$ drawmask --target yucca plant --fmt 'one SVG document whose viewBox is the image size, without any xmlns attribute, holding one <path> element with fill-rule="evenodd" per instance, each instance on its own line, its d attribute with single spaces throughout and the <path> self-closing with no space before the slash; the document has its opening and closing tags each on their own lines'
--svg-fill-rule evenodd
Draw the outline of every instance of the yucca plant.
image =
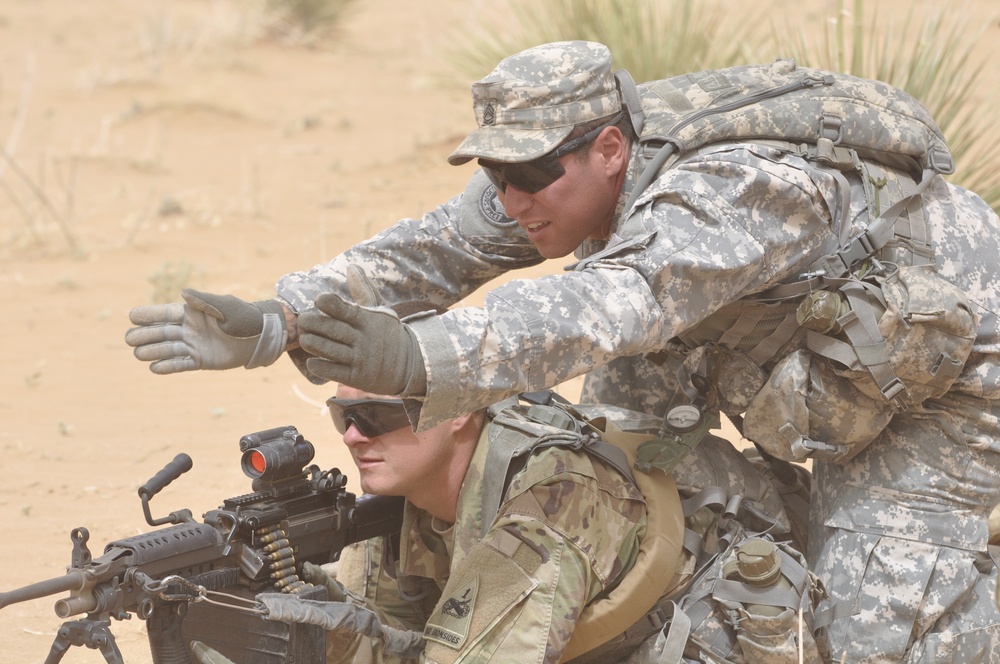
<svg viewBox="0 0 1000 664">
<path fill-rule="evenodd" d="M 588 39 L 608 44 L 618 67 L 627 68 L 637 81 L 658 79 L 687 72 L 749 62 L 766 62 L 780 56 L 791 56 L 800 64 L 881 80 L 906 90 L 929 108 L 948 140 L 958 167 L 951 180 L 977 192 L 995 209 L 1000 208 L 1000 130 L 994 129 L 993 109 L 976 96 L 979 78 L 989 58 L 974 55 L 985 30 L 970 24 L 966 14 L 951 11 L 946 3 L 919 20 L 911 7 L 900 23 L 880 22 L 875 10 L 866 12 L 863 0 L 854 0 L 850 12 L 842 0 L 836 17 L 822 19 L 822 28 L 813 20 L 774 29 L 770 43 L 759 37 L 758 24 L 739 11 L 724 15 L 721 6 L 690 0 L 510 0 L 489 5 L 489 24 L 484 20 L 453 40 L 456 45 L 447 56 L 451 67 L 467 82 L 483 77 L 502 58 L 535 44 L 568 39 Z"/>
<path fill-rule="evenodd" d="M 357 4 L 355 0 L 262 0 L 269 31 L 284 39 L 298 43 L 308 43 L 323 38 L 335 30 L 346 15 Z"/>
<path fill-rule="evenodd" d="M 907 91 L 927 107 L 947 138 L 957 165 L 956 173 L 948 179 L 978 193 L 995 209 L 1000 209 L 1000 131 L 995 126 L 995 109 L 976 96 L 983 87 L 978 82 L 989 57 L 975 54 L 984 33 L 983 26 L 971 25 L 967 15 L 950 9 L 946 3 L 918 19 L 911 7 L 898 24 L 892 21 L 880 21 L 876 10 L 866 11 L 864 0 L 854 0 L 851 9 L 841 0 L 838 14 L 826 23 L 820 39 L 809 37 L 816 32 L 803 25 L 792 31 L 787 25 L 774 29 L 774 54 L 791 56 L 800 64 L 883 81 Z"/>
<path fill-rule="evenodd" d="M 591 40 L 606 44 L 613 54 L 615 67 L 627 69 L 637 81 L 653 80 L 687 72 L 733 65 L 745 59 L 748 40 L 751 34 L 747 24 L 731 21 L 718 5 L 711 9 L 697 0 L 510 0 L 490 4 L 488 16 L 473 20 L 474 26 L 465 25 L 461 34 L 454 36 L 452 40 L 456 45 L 447 55 L 451 68 L 464 80 L 473 81 L 485 76 L 504 57 L 534 45 L 561 40 Z"/>
</svg>

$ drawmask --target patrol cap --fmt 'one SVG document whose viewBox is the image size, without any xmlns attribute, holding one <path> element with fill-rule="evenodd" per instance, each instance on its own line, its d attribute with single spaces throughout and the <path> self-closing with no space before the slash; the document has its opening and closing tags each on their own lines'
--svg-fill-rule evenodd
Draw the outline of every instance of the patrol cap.
<svg viewBox="0 0 1000 664">
<path fill-rule="evenodd" d="M 447 159 L 451 165 L 459 165 L 476 158 L 513 163 L 531 161 L 555 149 L 570 133 L 575 125 L 612 115 L 621 109 L 621 102 L 612 70 L 612 56 L 604 44 L 582 41 L 564 41 L 535 46 L 502 60 L 490 74 L 471 87 L 478 126 Z"/>
</svg>

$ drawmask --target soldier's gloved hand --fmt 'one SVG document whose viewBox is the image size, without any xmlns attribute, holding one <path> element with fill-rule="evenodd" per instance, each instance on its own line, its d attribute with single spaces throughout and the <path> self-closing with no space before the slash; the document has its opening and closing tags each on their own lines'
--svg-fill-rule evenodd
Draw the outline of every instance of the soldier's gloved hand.
<svg viewBox="0 0 1000 664">
<path fill-rule="evenodd" d="M 302 577 L 304 581 L 319 586 L 325 586 L 328 591 L 328 601 L 343 602 L 348 601 L 344 587 L 332 577 L 321 566 L 305 561 L 302 566 Z"/>
<path fill-rule="evenodd" d="M 298 317 L 300 346 L 314 357 L 307 360 L 307 368 L 311 373 L 331 381 L 345 384 L 370 393 L 382 395 L 422 396 L 426 390 L 426 374 L 422 356 L 415 338 L 409 329 L 392 310 L 384 307 L 372 308 L 364 307 L 345 300 L 335 293 L 325 293 L 316 298 L 315 309 L 304 312 Z"/>
<path fill-rule="evenodd" d="M 202 642 L 196 640 L 192 640 L 189 645 L 194 657 L 194 661 L 198 664 L 234 664 L 234 662 Z"/>
<path fill-rule="evenodd" d="M 396 661 L 390 658 L 417 659 L 423 651 L 425 643 L 422 632 L 401 629 L 382 623 L 379 614 L 367 607 L 349 603 L 303 599 L 294 594 L 278 593 L 263 593 L 256 596 L 258 607 L 266 619 L 274 621 L 316 625 L 327 631 L 327 646 L 337 643 L 349 644 L 360 636 L 371 638 L 377 651 L 388 657 L 383 661 Z M 210 661 L 205 664 L 217 664 Z"/>
<path fill-rule="evenodd" d="M 421 354 L 414 338 L 397 314 L 385 306 L 377 289 L 361 268 L 351 265 L 346 271 L 347 285 L 355 303 L 349 302 L 334 294 L 319 295 L 315 303 L 317 309 L 305 312 L 299 316 L 299 345 L 307 352 L 318 357 L 309 359 L 306 364 L 311 373 L 331 381 L 344 383 L 376 394 L 418 396 L 426 390 L 426 375 Z M 301 326 L 304 316 L 306 327 Z"/>
<path fill-rule="evenodd" d="M 127 344 L 135 348 L 134 354 L 139 360 L 152 362 L 149 369 L 155 374 L 168 374 L 202 369 L 219 370 L 243 367 L 250 369 L 271 364 L 280 357 L 286 344 L 287 334 L 283 307 L 276 301 L 247 302 L 230 295 L 219 295 L 184 289 L 182 293 L 185 303 L 135 307 L 129 314 L 131 322 L 138 326 L 127 331 L 125 338 Z"/>
</svg>

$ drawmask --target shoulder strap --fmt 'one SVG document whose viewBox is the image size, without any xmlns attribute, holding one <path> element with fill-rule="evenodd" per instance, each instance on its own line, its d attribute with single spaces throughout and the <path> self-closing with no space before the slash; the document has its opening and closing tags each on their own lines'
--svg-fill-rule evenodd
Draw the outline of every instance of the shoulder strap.
<svg viewBox="0 0 1000 664">
<path fill-rule="evenodd" d="M 857 263 L 871 256 L 886 245 L 895 236 L 895 225 L 901 214 L 917 200 L 937 175 L 933 170 L 927 169 L 922 172 L 920 181 L 915 184 L 913 188 L 875 219 L 862 231 L 854 235 L 840 250 L 824 257 L 813 266 L 812 272 L 821 273 L 829 277 L 842 277 Z M 921 237 L 927 238 L 924 217 L 920 214 L 919 221 L 924 228 L 920 229 Z"/>
<path fill-rule="evenodd" d="M 502 401 L 488 408 L 489 426 L 497 429 L 489 433 L 488 448 L 483 483 L 483 516 L 480 533 L 485 537 L 499 509 L 511 479 L 522 468 L 532 453 L 550 447 L 561 447 L 584 451 L 612 467 L 631 482 L 635 483 L 627 456 L 618 448 L 604 441 L 565 400 L 550 391 L 523 394 Z M 522 399 L 531 405 L 516 411 L 512 410 Z"/>
<path fill-rule="evenodd" d="M 835 290 L 849 281 L 845 277 L 856 264 L 872 256 L 885 247 L 897 236 L 897 222 L 901 222 L 901 214 L 907 213 L 907 223 L 900 235 L 909 240 L 910 254 L 909 261 L 903 264 L 923 264 L 931 261 L 930 235 L 925 214 L 920 203 L 920 197 L 937 175 L 935 171 L 929 169 L 922 171 L 921 180 L 883 213 L 874 218 L 868 226 L 847 239 L 838 250 L 819 259 L 796 281 L 777 285 L 753 297 L 763 300 L 782 300 L 801 297 L 813 291 L 827 289 Z"/>
<path fill-rule="evenodd" d="M 635 138 L 639 137 L 643 128 L 645 117 L 636 85 L 633 78 L 629 72 L 623 69 L 616 72 L 614 75 L 617 81 L 619 90 L 624 104 L 628 111 Z"/>
</svg>

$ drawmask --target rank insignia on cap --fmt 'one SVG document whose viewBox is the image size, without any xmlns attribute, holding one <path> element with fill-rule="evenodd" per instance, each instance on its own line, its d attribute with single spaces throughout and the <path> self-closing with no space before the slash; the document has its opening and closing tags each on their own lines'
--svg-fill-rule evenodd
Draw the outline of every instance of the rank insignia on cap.
<svg viewBox="0 0 1000 664">
<path fill-rule="evenodd" d="M 488 101 L 485 106 L 483 113 L 483 124 L 485 125 L 492 126 L 496 124 L 496 113 L 497 105 L 495 101 Z"/>
</svg>

